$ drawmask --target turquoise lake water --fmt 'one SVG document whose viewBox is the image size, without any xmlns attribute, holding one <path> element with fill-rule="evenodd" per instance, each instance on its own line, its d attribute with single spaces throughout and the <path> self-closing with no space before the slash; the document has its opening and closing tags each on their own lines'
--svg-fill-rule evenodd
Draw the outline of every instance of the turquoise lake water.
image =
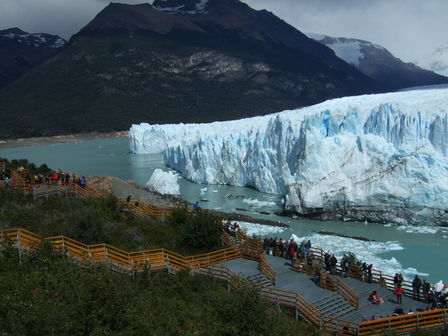
<svg viewBox="0 0 448 336">
<path fill-rule="evenodd" d="M 191 202 L 202 200 L 200 204 L 204 208 L 244 213 L 257 218 L 263 218 L 288 224 L 289 227 L 281 231 L 275 228 L 255 229 L 259 235 L 265 234 L 289 239 L 293 234 L 301 239 L 305 237 L 310 238 L 313 244 L 341 256 L 345 252 L 353 252 L 362 259 L 374 264 L 375 268 L 381 269 L 390 274 L 400 271 L 410 278 L 417 271 L 433 283 L 441 279 L 448 281 L 448 228 L 428 228 L 400 227 L 371 223 L 353 223 L 332 221 L 326 222 L 304 220 L 276 216 L 272 213 L 281 209 L 281 198 L 277 195 L 261 193 L 249 188 L 209 185 L 201 185 L 179 178 L 180 190 L 183 198 Z M 165 169 L 162 154 L 135 155 L 129 152 L 128 138 L 110 138 L 41 146 L 9 148 L 0 148 L 0 157 L 11 159 L 25 158 L 37 164 L 46 163 L 49 167 L 84 175 L 109 175 L 145 184 L 156 167 Z M 329 231 L 345 235 L 365 237 L 376 241 L 368 242 L 318 234 L 319 231 Z M 261 215 L 259 211 L 271 213 L 270 215 Z M 241 196 L 237 198 L 229 198 L 228 195 Z M 248 210 L 238 212 L 236 208 Z"/>
</svg>

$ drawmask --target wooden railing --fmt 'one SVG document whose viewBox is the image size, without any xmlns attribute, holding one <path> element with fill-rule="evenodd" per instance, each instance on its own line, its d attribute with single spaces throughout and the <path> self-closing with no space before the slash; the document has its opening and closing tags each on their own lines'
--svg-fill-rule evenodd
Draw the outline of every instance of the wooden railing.
<svg viewBox="0 0 448 336">
<path fill-rule="evenodd" d="M 320 287 L 328 290 L 337 292 L 339 294 L 351 305 L 357 309 L 359 306 L 359 295 L 353 290 L 339 277 L 335 276 L 325 273 L 322 269 L 322 265 L 314 260 L 313 261 L 309 261 L 294 259 L 293 264 L 293 270 L 297 272 L 305 273 L 309 275 L 315 275 L 319 274 L 320 278 Z"/>
<path fill-rule="evenodd" d="M 448 325 L 448 309 L 440 309 L 429 311 L 392 317 L 359 323 L 359 335 L 384 335 L 385 333 L 393 331 L 397 333 L 409 334 L 417 330 L 421 330 L 433 328 L 439 328 Z"/>
<path fill-rule="evenodd" d="M 322 273 L 321 283 L 325 284 L 325 287 L 321 286 L 326 289 L 336 292 L 341 296 L 351 305 L 357 309 L 359 308 L 359 294 L 357 293 L 346 284 L 344 280 L 339 277 L 331 275 L 324 273 Z M 322 281 L 322 277 L 325 280 Z"/>
<path fill-rule="evenodd" d="M 64 236 L 59 236 L 44 238 L 29 231 L 24 229 L 7 229 L 5 230 L 0 230 L 0 241 L 3 246 L 6 242 L 21 252 L 36 253 L 46 241 L 55 252 L 62 253 L 72 260 L 83 265 L 105 264 L 118 271 L 127 272 L 141 272 L 148 269 L 153 270 L 170 270 L 174 271 L 192 269 L 204 267 L 241 257 L 242 251 L 231 247 L 208 253 L 190 256 L 186 257 L 169 250 L 163 249 L 155 249 L 132 252 L 128 252 L 107 244 L 100 244 L 88 245 Z"/>
<path fill-rule="evenodd" d="M 259 286 L 260 294 L 263 299 L 274 304 L 295 310 L 296 318 L 300 316 L 307 321 L 317 326 L 322 330 L 333 333 L 357 336 L 358 329 L 358 325 L 352 322 L 338 319 L 324 315 L 310 302 L 298 293 L 284 290 L 268 286 Z M 237 289 L 250 285 L 249 281 L 239 278 L 236 274 L 226 267 L 216 265 L 206 269 L 200 269 L 198 272 L 226 282 L 228 287 L 232 287 Z"/>
<path fill-rule="evenodd" d="M 273 285 L 277 284 L 276 283 L 276 273 L 277 273 L 266 259 L 265 251 L 261 250 L 259 253 L 260 271 L 264 276 L 270 280 Z"/>
<path fill-rule="evenodd" d="M 48 184 L 44 183 L 38 184 L 27 184 L 22 176 L 16 171 L 12 169 L 12 176 L 15 182 L 12 186 L 14 188 L 22 191 L 26 194 L 32 194 L 35 199 L 41 196 L 47 196 L 58 193 L 63 194 L 75 195 L 83 199 L 86 199 L 90 197 L 101 197 L 106 194 L 89 185 L 82 187 L 75 183 L 63 184 Z M 168 216 L 175 209 L 172 207 L 165 207 L 165 208 L 153 206 L 141 200 L 138 201 L 128 202 L 123 198 L 118 198 L 120 204 L 124 207 L 128 207 L 133 214 L 137 217 L 143 217 L 150 216 L 158 218 L 162 218 Z"/>
<path fill-rule="evenodd" d="M 260 271 L 274 286 L 276 283 L 276 272 L 269 263 L 266 258 L 265 250 L 264 252 L 261 242 L 257 239 L 249 237 L 244 230 L 239 229 L 236 233 L 235 238 L 226 232 L 224 232 L 224 237 L 223 239 L 226 244 L 238 245 L 243 252 L 242 255 L 245 258 L 259 262 Z"/>
<path fill-rule="evenodd" d="M 230 270 L 217 264 L 242 257 L 249 258 L 256 260 L 265 257 L 256 250 L 246 247 L 230 248 L 186 257 L 172 251 L 164 249 L 155 249 L 132 252 L 128 252 L 107 244 L 100 244 L 88 245 L 64 236 L 44 238 L 32 232 L 22 229 L 0 230 L 0 245 L 3 249 L 7 244 L 17 249 L 22 253 L 35 253 L 42 248 L 45 242 L 56 252 L 63 254 L 76 263 L 89 267 L 98 264 L 105 265 L 114 270 L 126 273 L 142 272 L 146 270 L 177 272 L 181 270 L 189 270 L 194 273 L 205 274 L 226 282 L 230 286 L 234 288 L 241 288 L 248 285 L 248 281 L 239 277 Z M 442 309 L 364 322 L 360 324 L 324 315 L 311 303 L 298 293 L 291 292 L 268 286 L 259 286 L 261 296 L 266 300 L 276 304 L 296 310 L 296 317 L 300 316 L 327 332 L 342 335 L 381 335 L 388 331 L 393 330 L 398 333 L 409 333 L 415 330 L 442 327 L 448 324 L 448 309 Z M 347 285 L 340 283 L 335 286 L 347 292 L 351 292 Z M 339 281 L 338 277 L 330 277 L 330 282 Z"/>
</svg>

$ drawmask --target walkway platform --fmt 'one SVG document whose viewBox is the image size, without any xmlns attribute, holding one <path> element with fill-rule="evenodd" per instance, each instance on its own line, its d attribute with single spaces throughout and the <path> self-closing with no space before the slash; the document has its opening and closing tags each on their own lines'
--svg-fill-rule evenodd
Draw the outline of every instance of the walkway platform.
<svg viewBox="0 0 448 336">
<path fill-rule="evenodd" d="M 364 282 L 351 278 L 343 278 L 347 285 L 360 295 L 358 310 L 353 307 L 336 292 L 331 291 L 318 287 L 310 276 L 306 274 L 293 271 L 289 260 L 279 257 L 267 256 L 268 261 L 276 272 L 276 283 L 274 287 L 280 289 L 298 293 L 309 301 L 324 314 L 330 316 L 357 323 L 368 320 L 375 316 L 376 318 L 385 317 L 394 312 L 395 309 L 400 308 L 406 313 L 410 310 L 414 312 L 424 311 L 426 308 L 426 303 L 417 301 L 411 298 L 403 296 L 402 304 L 398 306 L 394 293 L 390 290 L 381 287 L 377 284 L 372 284 Z M 246 278 L 259 271 L 258 266 L 258 262 L 240 258 L 218 264 L 230 269 L 241 277 Z M 384 304 L 378 305 L 373 304 L 368 301 L 369 294 L 375 289 L 384 300 Z"/>
</svg>

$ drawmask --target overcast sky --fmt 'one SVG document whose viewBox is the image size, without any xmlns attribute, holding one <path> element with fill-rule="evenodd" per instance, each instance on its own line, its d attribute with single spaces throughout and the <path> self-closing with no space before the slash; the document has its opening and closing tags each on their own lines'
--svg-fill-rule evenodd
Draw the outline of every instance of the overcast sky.
<svg viewBox="0 0 448 336">
<path fill-rule="evenodd" d="M 432 52 L 438 47 L 448 42 L 448 0 L 242 0 L 256 9 L 268 9 L 303 32 L 311 32 L 325 34 L 338 37 L 350 37 L 364 39 L 384 46 L 395 55 L 405 61 L 417 60 Z M 104 6 L 108 4 L 110 0 L 0 0 L 0 29 L 15 27 L 34 33 L 39 32 L 46 32 L 60 35 L 67 39 L 77 32 L 93 18 Z M 122 0 L 116 2 L 129 3 L 141 3 L 145 0 Z"/>
</svg>

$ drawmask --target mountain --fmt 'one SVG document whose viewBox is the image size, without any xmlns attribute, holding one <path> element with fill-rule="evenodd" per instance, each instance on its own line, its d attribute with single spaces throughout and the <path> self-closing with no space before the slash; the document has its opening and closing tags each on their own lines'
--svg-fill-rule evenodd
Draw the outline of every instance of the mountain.
<svg viewBox="0 0 448 336">
<path fill-rule="evenodd" d="M 424 68 L 437 73 L 444 76 L 448 76 L 448 41 L 446 44 L 436 49 L 432 54 L 425 58 L 419 61 L 417 64 Z"/>
<path fill-rule="evenodd" d="M 207 184 L 218 184 L 251 187 L 264 192 L 284 195 L 286 211 L 317 219 L 365 221 L 420 225 L 448 225 L 448 219 L 448 121 L 446 105 L 448 98 L 448 88 L 419 90 L 341 98 L 297 110 L 285 111 L 271 115 L 211 124 L 163 125 L 134 124 L 130 132 L 130 149 L 135 153 L 163 152 L 166 164 L 191 181 Z"/>
<path fill-rule="evenodd" d="M 18 28 L 10 28 L 12 29 L 0 30 L 0 87 L 4 86 L 15 80 L 48 58 L 65 45 L 66 41 L 59 36 L 42 33 L 36 34 L 31 34 L 23 31 Z"/>
<path fill-rule="evenodd" d="M 412 63 L 405 63 L 391 54 L 388 50 L 381 46 L 367 41 L 357 39 L 345 38 L 336 38 L 323 35 L 309 33 L 308 36 L 331 48 L 336 54 L 339 57 L 355 67 L 363 73 L 380 83 L 382 87 L 391 90 L 396 90 L 410 87 L 423 86 L 448 83 L 448 78 L 421 68 Z"/>
<path fill-rule="evenodd" d="M 132 5 L 110 4 L 77 34 L 60 53 L 0 92 L 0 114 L 5 126 L 0 129 L 0 138 L 40 136 L 93 131 L 111 131 L 128 129 L 132 123 L 144 121 L 154 123 L 203 122 L 243 118 L 311 104 L 330 98 L 376 91 L 381 89 L 375 82 L 337 57 L 331 49 L 309 38 L 271 13 L 264 10 L 257 11 L 237 0 L 157 0 L 152 4 Z"/>
</svg>

